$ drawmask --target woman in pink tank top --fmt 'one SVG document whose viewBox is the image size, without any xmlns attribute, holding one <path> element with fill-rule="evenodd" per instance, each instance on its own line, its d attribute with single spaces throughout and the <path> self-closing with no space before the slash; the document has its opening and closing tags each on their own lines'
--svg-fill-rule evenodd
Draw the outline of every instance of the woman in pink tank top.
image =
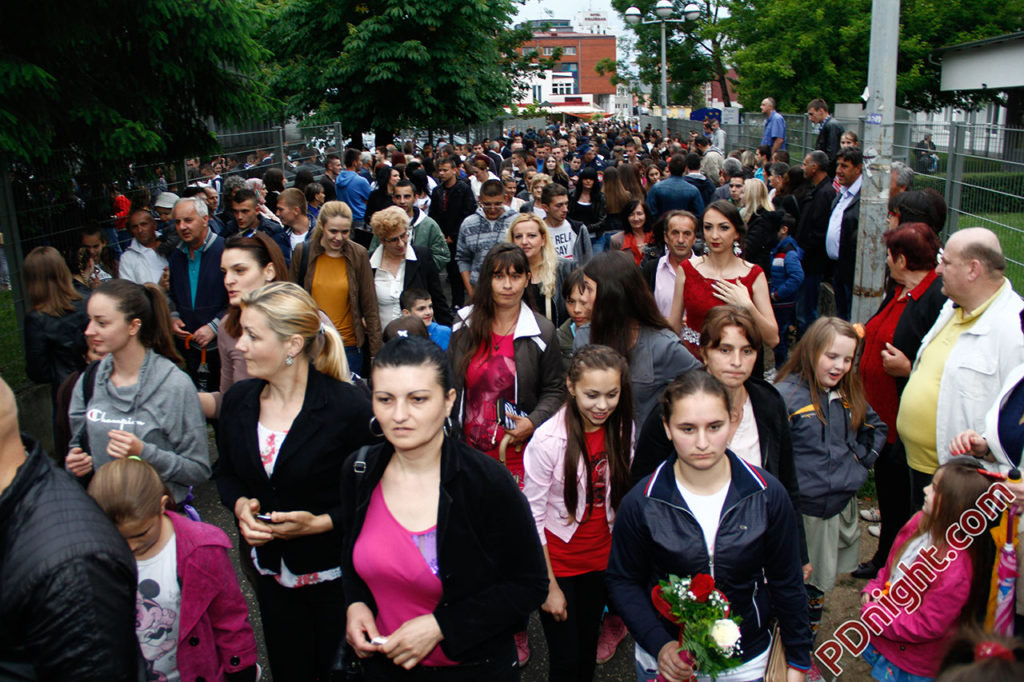
<svg viewBox="0 0 1024 682">
<path fill-rule="evenodd" d="M 544 557 L 530 511 L 514 480 L 500 463 L 449 437 L 449 415 L 455 400 L 451 368 L 443 351 L 426 338 L 401 336 L 387 343 L 375 358 L 372 374 L 374 420 L 388 442 L 354 454 L 343 468 L 344 530 L 343 578 L 347 604 L 346 641 L 364 662 L 365 680 L 519 680 L 513 635 L 547 596 L 548 577 Z"/>
</svg>

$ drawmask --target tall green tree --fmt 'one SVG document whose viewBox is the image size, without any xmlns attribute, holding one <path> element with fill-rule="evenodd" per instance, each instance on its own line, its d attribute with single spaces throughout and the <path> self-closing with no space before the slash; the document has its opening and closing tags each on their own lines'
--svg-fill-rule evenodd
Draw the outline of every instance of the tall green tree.
<svg viewBox="0 0 1024 682">
<path fill-rule="evenodd" d="M 775 96 L 781 111 L 802 111 L 810 99 L 821 96 L 830 102 L 857 102 L 867 82 L 872 0 L 726 0 L 730 15 L 720 23 L 732 46 L 731 56 L 739 76 L 737 92 L 744 107 L 755 110 L 764 96 Z M 997 92 L 953 93 L 939 90 L 940 66 L 928 58 L 931 52 L 939 47 L 1021 30 L 1024 25 L 1024 0 L 901 0 L 900 43 L 897 66 L 897 99 L 900 105 L 912 110 L 935 110 L 948 105 L 971 109 L 1001 97 Z"/>
<path fill-rule="evenodd" d="M 62 158 L 96 166 L 177 158 L 214 149 L 217 143 L 206 123 L 208 117 L 227 124 L 259 116 L 265 91 L 257 75 L 265 53 L 252 36 L 256 11 L 249 0 L 94 0 L 90 2 L 55 0 L 42 3 L 6 2 L 0 29 L 0 150 L 21 161 L 42 162 Z"/>
<path fill-rule="evenodd" d="M 667 78 L 669 82 L 669 103 L 688 103 L 706 82 L 715 81 L 721 84 L 726 107 L 730 105 L 726 81 L 727 67 L 725 37 L 720 28 L 722 13 L 720 0 L 696 0 L 702 15 L 697 21 L 666 24 L 666 50 Z M 651 84 L 653 101 L 660 102 L 661 27 L 660 22 L 629 27 L 636 35 L 636 63 L 641 81 Z M 612 0 L 612 7 L 623 16 L 629 7 L 636 6 L 646 20 L 653 19 L 656 0 Z M 674 18 L 681 19 L 683 10 L 690 0 L 673 0 Z"/>
<path fill-rule="evenodd" d="M 453 123 L 474 123 L 492 119 L 509 103 L 530 60 L 514 53 L 531 35 L 530 31 L 509 29 L 515 10 L 512 0 L 287 0 L 281 4 L 266 41 L 276 53 L 271 82 L 272 91 L 285 102 L 285 113 L 316 122 L 340 120 L 348 132 L 377 131 L 379 144 L 388 139 L 394 130 L 409 127 L 443 128 Z"/>
</svg>

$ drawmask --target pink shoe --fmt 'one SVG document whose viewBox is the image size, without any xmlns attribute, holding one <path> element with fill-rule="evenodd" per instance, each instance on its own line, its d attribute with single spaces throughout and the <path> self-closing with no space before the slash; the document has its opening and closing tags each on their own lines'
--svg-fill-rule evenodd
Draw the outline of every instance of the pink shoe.
<svg viewBox="0 0 1024 682">
<path fill-rule="evenodd" d="M 528 633 L 525 631 L 514 634 L 514 638 L 518 657 L 519 668 L 526 665 L 530 658 L 530 651 L 528 637 Z"/>
<path fill-rule="evenodd" d="M 604 664 L 613 658 L 619 645 L 626 635 L 626 628 L 624 623 L 619 616 L 609 613 L 604 619 L 599 637 L 597 648 L 596 661 L 599 664 Z"/>
</svg>

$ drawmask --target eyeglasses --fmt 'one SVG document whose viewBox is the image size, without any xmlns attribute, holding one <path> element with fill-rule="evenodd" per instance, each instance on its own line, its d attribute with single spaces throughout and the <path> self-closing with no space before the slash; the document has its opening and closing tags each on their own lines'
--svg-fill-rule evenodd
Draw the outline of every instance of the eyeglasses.
<svg viewBox="0 0 1024 682">
<path fill-rule="evenodd" d="M 407 242 L 411 237 L 411 230 L 410 230 L 393 237 L 381 239 L 381 242 L 385 244 L 393 244 L 401 242 Z"/>
</svg>

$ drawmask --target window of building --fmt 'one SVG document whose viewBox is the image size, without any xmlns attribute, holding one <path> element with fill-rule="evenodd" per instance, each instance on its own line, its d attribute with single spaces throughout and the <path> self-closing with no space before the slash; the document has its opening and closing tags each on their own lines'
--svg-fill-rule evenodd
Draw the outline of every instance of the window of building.
<svg viewBox="0 0 1024 682">
<path fill-rule="evenodd" d="M 538 49 L 535 47 L 525 47 L 523 50 L 523 54 L 526 56 L 534 56 L 538 54 Z"/>
<path fill-rule="evenodd" d="M 574 72 L 578 72 L 578 63 L 564 63 L 565 71 Z"/>
<path fill-rule="evenodd" d="M 552 56 L 554 53 L 554 48 L 552 47 L 544 47 L 543 50 L 543 55 L 546 56 Z"/>
<path fill-rule="evenodd" d="M 553 88 L 552 90 L 553 94 L 564 95 L 573 94 L 574 87 L 572 82 L 557 82 L 553 84 Z"/>
<path fill-rule="evenodd" d="M 576 46 L 567 46 L 563 48 L 563 55 L 572 56 L 576 55 Z"/>
<path fill-rule="evenodd" d="M 538 102 L 542 101 L 542 86 L 538 85 L 534 85 L 532 88 L 532 96 L 534 102 Z"/>
</svg>

